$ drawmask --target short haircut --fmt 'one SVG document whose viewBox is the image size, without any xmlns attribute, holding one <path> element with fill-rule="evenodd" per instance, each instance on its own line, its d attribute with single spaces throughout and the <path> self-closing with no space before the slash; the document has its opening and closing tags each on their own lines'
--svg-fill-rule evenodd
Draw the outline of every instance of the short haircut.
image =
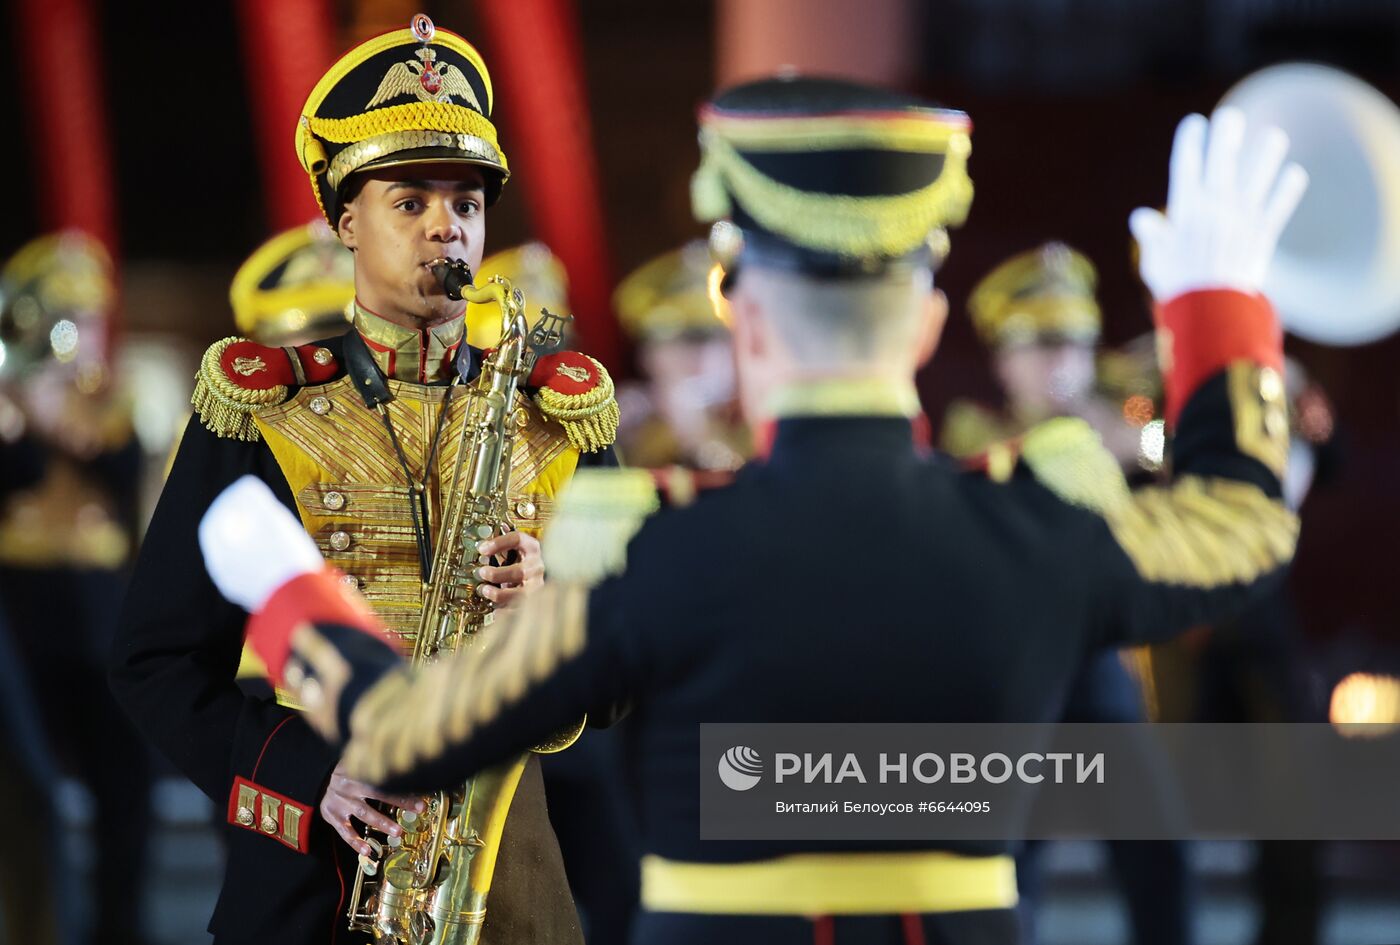
<svg viewBox="0 0 1400 945">
<path fill-rule="evenodd" d="M 864 277 L 824 278 L 750 265 L 738 277 L 753 294 L 795 360 L 815 368 L 836 368 L 896 359 L 918 342 L 925 300 L 932 287 L 932 272 L 926 268 L 897 268 L 880 275 Z"/>
</svg>

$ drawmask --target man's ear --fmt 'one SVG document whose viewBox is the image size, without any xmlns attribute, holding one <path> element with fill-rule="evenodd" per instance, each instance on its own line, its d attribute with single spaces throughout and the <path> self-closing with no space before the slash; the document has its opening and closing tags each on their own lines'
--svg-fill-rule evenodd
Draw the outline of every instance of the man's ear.
<svg viewBox="0 0 1400 945">
<path fill-rule="evenodd" d="M 946 324 L 949 307 L 946 295 L 940 289 L 934 289 L 926 295 L 920 335 L 917 340 L 917 367 L 922 368 L 931 359 L 937 348 L 944 328 Z"/>
<path fill-rule="evenodd" d="M 726 297 L 729 303 L 733 321 L 732 329 L 735 350 L 749 357 L 763 357 L 767 348 L 765 333 L 766 323 L 762 309 L 753 293 L 739 286 L 735 286 Z"/>
<path fill-rule="evenodd" d="M 337 225 L 337 232 L 342 243 L 353 252 L 357 250 L 357 244 L 355 232 L 355 223 L 354 202 L 350 201 L 345 204 L 341 212 Z"/>
</svg>

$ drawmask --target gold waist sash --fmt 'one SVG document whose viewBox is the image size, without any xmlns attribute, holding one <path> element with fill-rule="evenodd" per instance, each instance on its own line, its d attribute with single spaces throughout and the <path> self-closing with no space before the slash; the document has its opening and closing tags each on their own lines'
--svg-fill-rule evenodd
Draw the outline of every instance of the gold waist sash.
<svg viewBox="0 0 1400 945">
<path fill-rule="evenodd" d="M 1013 908 L 1018 900 L 1014 861 L 1010 856 L 967 856 L 941 851 L 920 852 L 797 854 L 770 860 L 735 863 L 680 862 L 647 855 L 642 862 L 642 905 L 648 911 L 705 914 L 765 915 L 841 915 L 951 912 Z"/>
</svg>

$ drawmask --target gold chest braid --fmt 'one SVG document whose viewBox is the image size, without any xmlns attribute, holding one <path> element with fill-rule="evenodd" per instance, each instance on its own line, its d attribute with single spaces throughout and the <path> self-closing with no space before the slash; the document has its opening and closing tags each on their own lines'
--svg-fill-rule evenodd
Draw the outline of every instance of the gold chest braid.
<svg viewBox="0 0 1400 945">
<path fill-rule="evenodd" d="M 291 487 L 302 522 L 330 563 L 356 582 L 379 615 L 409 653 L 412 649 L 424 595 L 404 473 L 380 416 L 365 406 L 348 376 L 325 385 L 303 388 L 285 404 L 259 410 L 255 423 Z M 510 508 L 513 525 L 536 535 L 552 513 L 555 495 L 574 472 L 579 455 L 558 425 L 546 421 L 527 398 L 517 398 L 520 431 L 512 454 Z M 424 478 L 423 464 L 429 454 L 447 389 L 389 380 L 388 413 L 414 478 Z M 435 466 L 426 476 L 430 532 L 436 532 L 442 506 L 440 483 L 450 478 L 470 400 L 478 395 L 474 386 L 455 389 L 441 433 Z"/>
</svg>

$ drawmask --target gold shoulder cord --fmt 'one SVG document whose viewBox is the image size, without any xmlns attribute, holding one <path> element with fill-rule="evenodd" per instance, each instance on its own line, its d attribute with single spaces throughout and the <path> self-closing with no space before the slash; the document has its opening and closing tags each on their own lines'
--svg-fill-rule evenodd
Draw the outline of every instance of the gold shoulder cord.
<svg viewBox="0 0 1400 945">
<path fill-rule="evenodd" d="M 1038 480 L 1063 500 L 1102 515 L 1114 537 L 1144 580 L 1204 589 L 1249 582 L 1285 564 L 1292 557 L 1299 529 L 1297 516 L 1252 484 L 1229 479 L 1184 475 L 1169 486 L 1130 490 L 1118 464 L 1101 444 L 1098 436 L 1084 420 L 1060 417 L 1032 429 L 1023 440 L 1022 456 Z"/>
<path fill-rule="evenodd" d="M 576 474 L 545 537 L 550 581 L 498 615 L 489 647 L 482 653 L 452 654 L 416 672 L 402 668 L 374 686 L 353 710 L 344 758 L 352 775 L 373 781 L 404 772 L 441 754 L 492 720 L 585 647 L 589 587 L 625 569 L 627 543 L 660 503 L 650 474 L 640 470 L 584 470 Z M 535 750 L 550 751 L 554 746 L 548 742 Z"/>
<path fill-rule="evenodd" d="M 544 385 L 534 394 L 534 401 L 544 415 L 560 424 L 571 444 L 581 452 L 596 452 L 615 442 L 620 417 L 614 385 L 610 375 L 600 362 L 586 355 L 599 381 L 591 390 L 577 394 L 565 394 Z M 559 371 L 568 372 L 569 366 L 560 366 Z"/>
<path fill-rule="evenodd" d="M 220 437 L 255 443 L 261 439 L 253 416 L 259 408 L 280 404 L 286 400 L 289 390 L 284 384 L 261 390 L 246 389 L 231 381 L 221 366 L 221 357 L 228 346 L 246 339 L 233 336 L 217 341 L 207 349 L 202 359 L 190 401 L 206 428 Z"/>
<path fill-rule="evenodd" d="M 692 201 L 699 218 L 721 220 L 732 212 L 730 193 L 768 231 L 819 250 L 851 256 L 898 255 L 917 247 L 937 228 L 964 222 L 974 190 L 965 166 L 972 146 L 966 129 L 924 119 L 857 121 L 846 119 L 826 121 L 710 121 L 701 130 L 702 162 L 692 179 Z M 860 197 L 811 193 L 785 184 L 761 172 L 739 152 L 741 148 L 794 152 L 822 150 L 835 147 L 876 147 L 944 155 L 944 165 L 938 177 L 925 187 L 905 194 Z"/>
</svg>

